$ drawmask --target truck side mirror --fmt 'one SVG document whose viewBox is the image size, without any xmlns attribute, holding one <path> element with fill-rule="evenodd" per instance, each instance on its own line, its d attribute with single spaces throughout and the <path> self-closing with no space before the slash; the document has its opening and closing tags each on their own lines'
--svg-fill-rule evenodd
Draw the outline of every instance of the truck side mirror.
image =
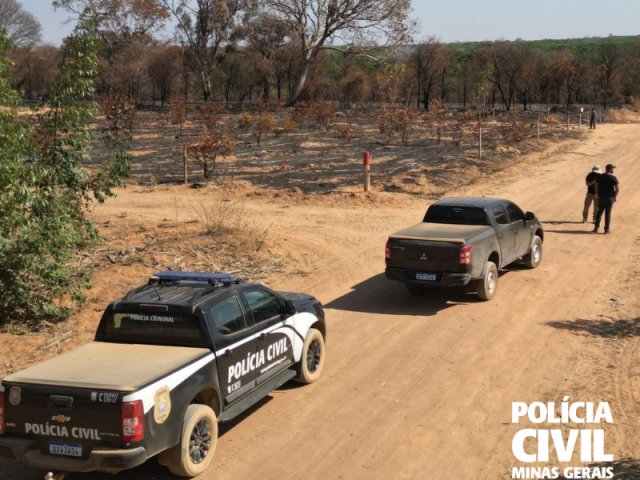
<svg viewBox="0 0 640 480">
<path fill-rule="evenodd" d="M 525 218 L 527 221 L 531 221 L 536 219 L 535 215 L 533 212 L 527 211 L 525 214 Z"/>
<path fill-rule="evenodd" d="M 283 303 L 281 311 L 282 311 L 282 315 L 285 319 L 286 318 L 296 313 L 296 309 L 294 304 L 293 302 L 289 300 L 285 300 Z"/>
</svg>

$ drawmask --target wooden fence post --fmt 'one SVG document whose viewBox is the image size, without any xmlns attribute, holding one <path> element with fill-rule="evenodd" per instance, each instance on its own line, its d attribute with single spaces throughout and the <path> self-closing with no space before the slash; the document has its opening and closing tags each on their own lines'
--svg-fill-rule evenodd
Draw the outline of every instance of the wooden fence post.
<svg viewBox="0 0 640 480">
<path fill-rule="evenodd" d="M 186 143 L 182 145 L 183 166 L 184 168 L 184 184 L 187 185 L 188 183 L 188 178 L 187 157 L 187 145 Z"/>
</svg>

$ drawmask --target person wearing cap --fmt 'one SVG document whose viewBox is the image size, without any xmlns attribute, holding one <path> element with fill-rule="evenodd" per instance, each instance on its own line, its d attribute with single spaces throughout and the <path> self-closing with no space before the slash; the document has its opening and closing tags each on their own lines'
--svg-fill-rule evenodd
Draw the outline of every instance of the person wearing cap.
<svg viewBox="0 0 640 480">
<path fill-rule="evenodd" d="M 592 232 L 598 233 L 602 215 L 605 214 L 605 219 L 604 234 L 610 233 L 611 214 L 613 205 L 617 198 L 619 191 L 619 184 L 618 179 L 612 174 L 615 168 L 615 164 L 607 164 L 605 168 L 605 173 L 598 175 L 595 186 L 598 197 L 598 210 L 596 215 L 595 226 Z"/>
<path fill-rule="evenodd" d="M 597 209 L 597 196 L 595 188 L 596 179 L 600 173 L 600 169 L 598 165 L 594 165 L 590 173 L 586 176 L 585 180 L 587 188 L 587 192 L 585 197 L 583 211 L 582 215 L 583 219 L 583 223 L 587 223 L 589 210 L 593 204 L 593 208 L 592 215 L 593 221 L 595 224 Z"/>
</svg>

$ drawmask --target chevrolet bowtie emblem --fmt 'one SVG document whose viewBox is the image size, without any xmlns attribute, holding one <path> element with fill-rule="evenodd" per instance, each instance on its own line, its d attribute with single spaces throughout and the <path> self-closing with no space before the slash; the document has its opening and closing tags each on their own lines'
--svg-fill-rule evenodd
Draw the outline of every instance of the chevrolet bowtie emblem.
<svg viewBox="0 0 640 480">
<path fill-rule="evenodd" d="M 65 423 L 70 421 L 70 417 L 68 417 L 62 414 L 58 415 L 56 415 L 51 417 L 51 420 L 54 421 L 61 423 Z"/>
</svg>

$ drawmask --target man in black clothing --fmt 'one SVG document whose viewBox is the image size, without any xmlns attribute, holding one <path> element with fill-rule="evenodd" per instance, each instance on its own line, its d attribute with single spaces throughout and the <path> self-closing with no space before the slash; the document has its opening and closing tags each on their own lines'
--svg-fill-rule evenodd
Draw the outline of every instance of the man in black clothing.
<svg viewBox="0 0 640 480">
<path fill-rule="evenodd" d="M 596 215 L 594 233 L 598 232 L 603 211 L 605 214 L 605 224 L 604 233 L 608 234 L 610 230 L 611 213 L 613 205 L 619 192 L 619 184 L 618 180 L 613 174 L 616 165 L 611 164 L 607 164 L 605 173 L 599 175 L 596 181 L 596 192 L 598 196 L 598 211 Z"/>
<path fill-rule="evenodd" d="M 587 192 L 585 197 L 583 211 L 582 215 L 583 219 L 583 223 L 587 223 L 589 210 L 593 203 L 593 210 L 592 215 L 593 221 L 595 224 L 597 209 L 597 196 L 596 192 L 595 187 L 596 180 L 600 173 L 599 165 L 594 165 L 591 172 L 586 176 L 585 180 L 587 188 Z"/>
<path fill-rule="evenodd" d="M 590 129 L 595 129 L 596 127 L 596 115 L 595 110 L 593 107 L 590 114 Z"/>
</svg>

